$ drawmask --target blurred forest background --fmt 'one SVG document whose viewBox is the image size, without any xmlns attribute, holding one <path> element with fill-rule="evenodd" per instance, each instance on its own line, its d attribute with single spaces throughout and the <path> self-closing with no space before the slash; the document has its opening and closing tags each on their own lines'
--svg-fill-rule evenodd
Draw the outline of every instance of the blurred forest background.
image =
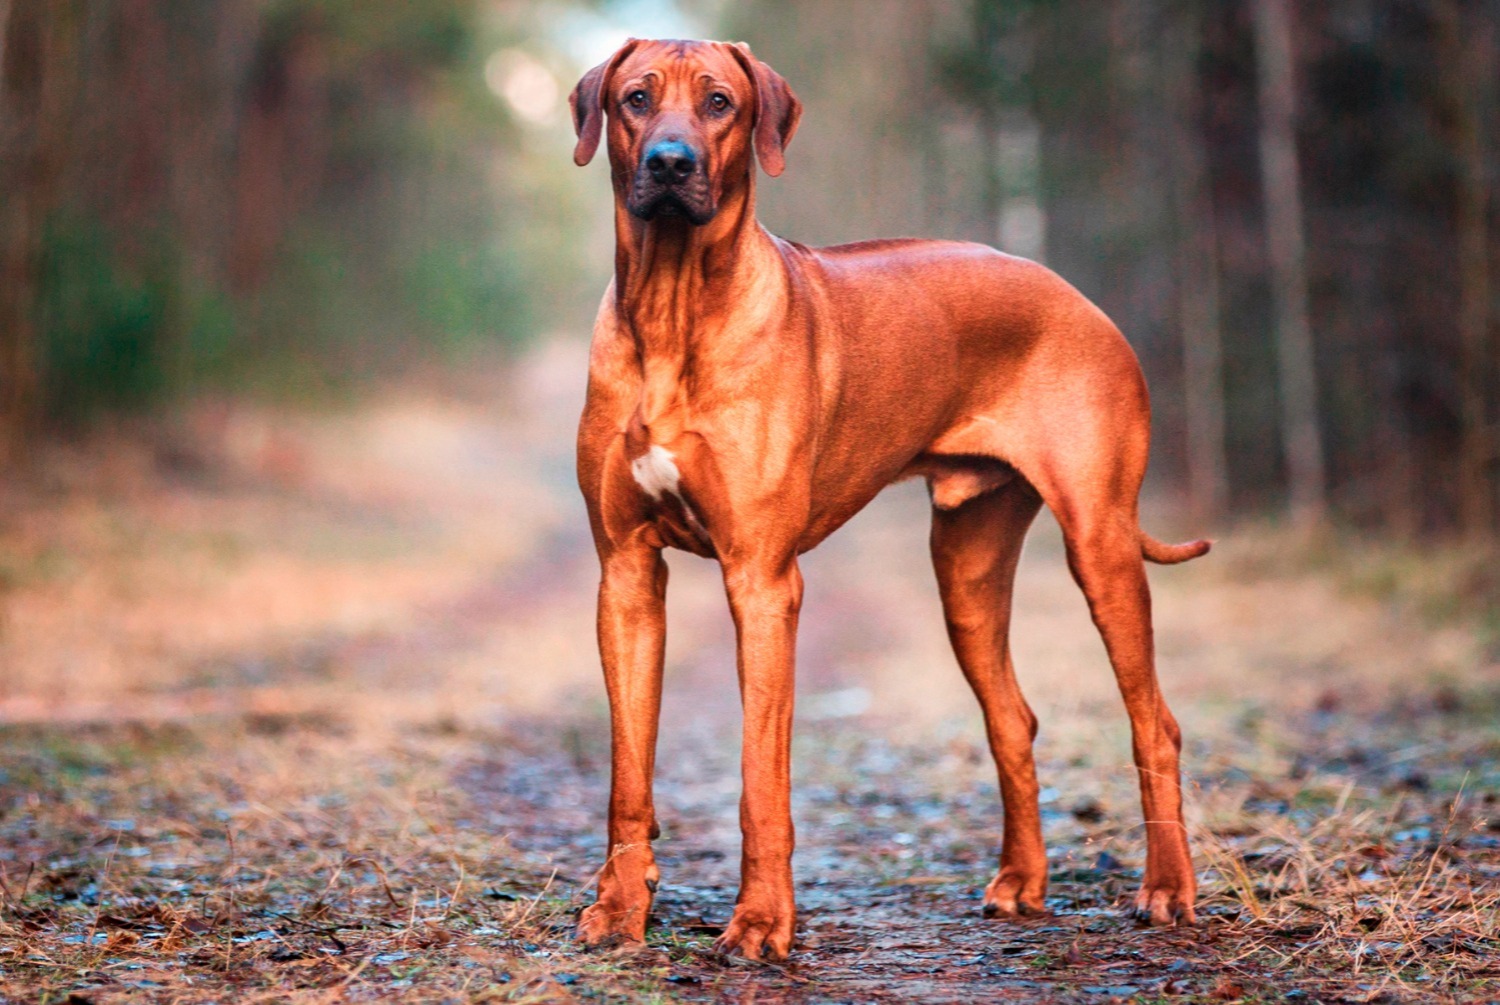
<svg viewBox="0 0 1500 1005">
<path fill-rule="evenodd" d="M 406 1001 L 1070 1000 L 1178 995 L 1187 1000 L 1492 1000 L 1500 975 L 1500 331 L 1500 0 L 0 0 L 0 1001 Z M 598 568 L 572 462 L 591 322 L 613 261 L 608 169 L 574 167 L 567 92 L 629 35 L 746 39 L 806 103 L 784 176 L 759 185 L 761 217 L 774 232 L 810 244 L 909 234 L 977 240 L 1047 262 L 1115 318 L 1141 356 L 1156 410 L 1146 527 L 1165 538 L 1220 537 L 1212 558 L 1152 576 L 1161 681 L 1184 730 L 1185 793 L 1200 873 L 1202 934 L 1142 932 L 1117 913 L 1145 860 L 1128 723 L 1054 526 L 1041 519 L 1021 564 L 1013 662 L 1042 725 L 1037 750 L 1057 924 L 969 925 L 1001 834 L 999 796 L 975 702 L 953 662 L 925 552 L 930 505 L 918 483 L 894 487 L 804 561 L 808 586 L 799 639 L 796 811 L 806 939 L 794 974 L 721 965 L 707 945 L 734 906 L 739 711 L 732 623 L 714 564 L 674 553 L 657 803 L 666 880 L 646 962 L 580 952 L 566 934 L 604 859 L 609 741 L 593 631 Z"/>
<path fill-rule="evenodd" d="M 1120 1 L 1090 11 L 1044 0 L 683 0 L 673 3 L 536 0 L 0 0 L 0 433 L 6 466 L 23 466 L 38 438 L 172 400 L 229 390 L 313 398 L 426 361 L 585 331 L 608 267 L 603 176 L 570 167 L 564 97 L 582 69 L 605 57 L 642 12 L 708 35 L 746 39 L 791 81 L 808 106 L 785 179 L 762 187 L 763 217 L 778 234 L 812 243 L 908 233 L 974 239 L 1046 261 L 1104 307 L 1138 348 L 1156 401 L 1156 485 L 1180 488 L 1206 522 L 1233 512 L 1288 514 L 1306 524 L 1332 519 L 1409 539 L 1426 535 L 1486 539 L 1497 529 L 1497 362 L 1500 136 L 1496 89 L 1500 7 L 1494 0 Z"/>
</svg>

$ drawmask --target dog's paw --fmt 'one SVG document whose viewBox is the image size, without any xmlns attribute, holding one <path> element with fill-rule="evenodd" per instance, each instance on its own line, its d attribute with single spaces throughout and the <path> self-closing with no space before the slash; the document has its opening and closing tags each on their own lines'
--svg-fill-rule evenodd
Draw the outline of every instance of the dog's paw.
<svg viewBox="0 0 1500 1005">
<path fill-rule="evenodd" d="M 626 905 L 602 898 L 579 914 L 575 937 L 588 948 L 639 948 L 644 946 L 646 925 L 650 903 Z"/>
<path fill-rule="evenodd" d="M 986 888 L 982 911 L 984 918 L 1011 918 L 1025 916 L 1043 915 L 1049 913 L 1044 902 L 1046 879 L 1045 871 L 1032 877 L 1002 869 Z"/>
<path fill-rule="evenodd" d="M 778 961 L 786 959 L 792 948 L 795 929 L 795 909 L 791 904 L 757 906 L 741 903 L 736 908 L 729 924 L 714 944 L 714 950 L 719 953 L 754 960 Z"/>
<path fill-rule="evenodd" d="M 647 846 L 643 855 L 638 847 L 623 848 L 612 857 L 601 871 L 596 902 L 585 909 L 579 916 L 576 932 L 576 938 L 586 946 L 599 948 L 643 945 L 648 918 L 660 880 L 660 872 Z"/>
<path fill-rule="evenodd" d="M 1133 917 L 1141 922 L 1163 926 L 1175 924 L 1192 925 L 1196 923 L 1195 906 L 1195 885 L 1190 878 L 1186 883 L 1164 882 L 1146 882 L 1137 893 L 1131 912 Z"/>
</svg>

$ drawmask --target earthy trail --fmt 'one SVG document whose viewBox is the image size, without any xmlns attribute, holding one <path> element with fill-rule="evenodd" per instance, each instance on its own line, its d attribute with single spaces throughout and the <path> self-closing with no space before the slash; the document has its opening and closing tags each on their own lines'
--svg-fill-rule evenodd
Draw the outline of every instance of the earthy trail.
<svg viewBox="0 0 1500 1005">
<path fill-rule="evenodd" d="M 1139 929 L 1118 913 L 1138 878 L 1142 847 L 1127 725 L 1099 643 L 1049 524 L 1034 531 L 1018 584 L 1015 660 L 1042 725 L 1038 755 L 1052 864 L 1051 917 L 1017 923 L 980 920 L 978 893 L 993 870 L 1000 827 L 997 788 L 975 708 L 948 650 L 926 553 L 927 507 L 920 485 L 899 485 L 804 562 L 807 597 L 800 643 L 794 801 L 802 949 L 785 968 L 717 960 L 706 948 L 732 908 L 737 867 L 738 717 L 731 628 L 714 565 L 673 555 L 659 786 L 663 880 L 648 952 L 631 957 L 579 952 L 567 934 L 603 854 L 608 739 L 591 626 L 596 569 L 571 471 L 571 440 L 584 364 L 579 347 L 553 347 L 524 362 L 505 386 L 411 388 L 344 415 L 273 419 L 255 412 L 189 413 L 177 434 L 99 476 L 89 456 L 55 458 L 41 484 L 0 493 L 6 578 L 0 741 L 0 997 L 156 1000 L 521 1000 L 969 1001 L 999 997 L 1042 1001 L 1181 996 L 1188 1000 L 1488 1000 L 1500 975 L 1495 909 L 1500 896 L 1500 754 L 1493 669 L 1470 632 L 1431 629 L 1279 554 L 1284 538 L 1246 531 L 1194 566 L 1153 572 L 1162 681 L 1189 738 L 1184 760 L 1204 898 L 1197 930 Z M 1147 526 L 1164 538 L 1200 532 L 1148 507 Z"/>
</svg>

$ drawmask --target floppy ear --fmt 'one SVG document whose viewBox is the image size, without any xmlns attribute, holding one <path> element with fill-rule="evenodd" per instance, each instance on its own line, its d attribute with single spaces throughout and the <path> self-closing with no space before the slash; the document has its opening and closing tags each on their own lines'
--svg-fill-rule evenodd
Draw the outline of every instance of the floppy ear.
<svg viewBox="0 0 1500 1005">
<path fill-rule="evenodd" d="M 775 177 L 782 173 L 785 165 L 784 151 L 794 135 L 800 120 L 802 104 L 781 76 L 753 55 L 746 43 L 734 43 L 732 47 L 735 56 L 754 84 L 756 95 L 756 108 L 753 139 L 756 153 L 761 165 L 768 175 Z"/>
<path fill-rule="evenodd" d="M 574 154 L 575 163 L 580 166 L 588 165 L 597 150 L 602 134 L 604 92 L 616 67 L 635 47 L 639 40 L 631 38 L 608 59 L 588 71 L 571 92 L 569 102 L 578 139 Z"/>
</svg>

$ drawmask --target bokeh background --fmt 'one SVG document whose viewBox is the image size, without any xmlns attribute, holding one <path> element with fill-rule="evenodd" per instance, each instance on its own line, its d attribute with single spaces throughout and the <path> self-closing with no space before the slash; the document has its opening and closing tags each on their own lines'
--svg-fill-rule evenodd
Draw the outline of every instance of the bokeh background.
<svg viewBox="0 0 1500 1005">
<path fill-rule="evenodd" d="M 591 321 L 613 261 L 607 169 L 573 166 L 567 91 L 629 35 L 742 39 L 788 79 L 806 106 L 784 176 L 759 185 L 761 217 L 778 234 L 811 244 L 902 234 L 978 240 L 1049 263 L 1115 318 L 1138 352 L 1154 396 L 1154 450 L 1143 523 L 1161 539 L 1218 538 L 1209 558 L 1152 574 L 1161 680 L 1187 736 L 1184 770 L 1208 936 L 1149 941 L 1117 916 L 1143 858 L 1128 726 L 1051 518 L 1041 518 L 1020 569 L 1014 636 L 1017 671 L 1041 722 L 1038 756 L 1060 927 L 968 925 L 1000 835 L 998 796 L 977 710 L 949 653 L 926 553 L 927 499 L 920 484 L 896 485 L 804 561 L 794 805 L 808 973 L 856 998 L 980 999 L 1021 972 L 1050 987 L 1148 978 L 1232 1000 L 1255 988 L 1374 1000 L 1379 987 L 1466 993 L 1500 977 L 1500 558 L 1500 93 L 1500 4 L 1490 0 L 1112 0 L 0 0 L 0 997 L 209 994 L 325 1001 L 391 991 L 453 1002 L 515 972 L 514 994 L 568 999 L 564 977 L 629 1001 L 728 986 L 786 992 L 772 972 L 725 971 L 699 951 L 733 904 L 739 717 L 731 627 L 715 565 L 673 553 L 658 808 L 665 879 L 653 938 L 685 985 L 575 953 L 565 934 L 603 854 L 609 736 L 592 630 L 597 567 L 572 467 Z"/>
<path fill-rule="evenodd" d="M 194 395 L 251 391 L 311 400 L 426 363 L 583 332 L 607 263 L 600 174 L 567 167 L 565 95 L 582 69 L 606 56 L 627 32 L 746 38 L 793 82 L 809 108 L 786 181 L 764 187 L 764 218 L 778 233 L 814 244 L 895 233 L 979 239 L 1051 263 L 1118 321 L 1140 353 L 1156 398 L 1157 484 L 1187 496 L 1202 516 L 1297 510 L 1404 536 L 1491 533 L 1495 527 L 1496 6 L 1457 0 L 1343 0 L 1300 7 L 1289 24 L 1277 4 L 1130 0 L 1087 15 L 1041 0 L 786 2 L 437 0 L 431 3 L 323 0 L 7 2 L 4 9 L 0 425 L 10 465 L 23 464 L 37 436 Z"/>
</svg>

